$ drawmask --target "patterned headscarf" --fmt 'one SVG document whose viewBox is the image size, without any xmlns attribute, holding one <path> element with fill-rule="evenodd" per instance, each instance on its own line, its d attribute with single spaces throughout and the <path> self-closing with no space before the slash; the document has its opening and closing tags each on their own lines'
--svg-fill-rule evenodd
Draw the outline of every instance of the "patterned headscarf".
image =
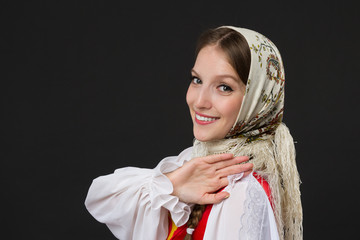
<svg viewBox="0 0 360 240">
<path fill-rule="evenodd" d="M 269 183 L 271 191 L 271 197 L 279 234 L 281 240 L 302 240 L 302 209 L 300 195 L 300 180 L 295 161 L 295 151 L 293 139 L 286 125 L 282 122 L 284 103 L 284 91 L 285 77 L 283 63 L 278 49 L 268 38 L 257 32 L 248 29 L 229 26 L 222 26 L 235 30 L 244 36 L 249 46 L 251 55 L 251 64 L 243 101 L 235 123 L 224 139 L 206 142 L 194 141 L 193 157 L 197 157 L 228 152 L 238 156 L 251 156 L 251 161 L 254 165 L 254 170 Z"/>
<path fill-rule="evenodd" d="M 248 137 L 250 136 L 254 137 L 268 133 L 273 133 L 282 120 L 284 103 L 284 85 L 285 77 L 283 63 L 279 52 L 275 45 L 266 37 L 254 31 L 242 28 L 228 27 L 242 34 L 248 42 L 251 53 L 251 64 L 244 97 L 237 119 L 227 136 L 230 137 L 239 135 Z"/>
</svg>

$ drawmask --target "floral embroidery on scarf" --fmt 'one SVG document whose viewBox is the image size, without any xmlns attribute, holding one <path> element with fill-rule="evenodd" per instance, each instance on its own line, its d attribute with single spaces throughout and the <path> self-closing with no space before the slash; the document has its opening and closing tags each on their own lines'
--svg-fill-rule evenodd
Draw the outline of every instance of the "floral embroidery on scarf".
<svg viewBox="0 0 360 240">
<path fill-rule="evenodd" d="M 270 80 L 275 80 L 277 83 L 278 85 L 281 81 L 281 86 L 285 80 L 282 74 L 280 65 L 279 60 L 276 55 L 270 54 L 267 60 L 267 69 L 266 67 L 267 74 Z"/>
<path fill-rule="evenodd" d="M 245 29 L 236 29 L 245 37 L 248 42 L 251 54 L 251 66 L 243 102 L 236 122 L 228 134 L 226 138 L 246 137 L 250 137 L 249 141 L 261 138 L 266 135 L 272 135 L 282 120 L 282 116 L 284 101 L 284 84 L 285 78 L 284 69 L 280 54 L 275 45 L 266 37 L 259 33 L 249 32 Z M 256 79 L 255 83 L 249 79 Z"/>
</svg>

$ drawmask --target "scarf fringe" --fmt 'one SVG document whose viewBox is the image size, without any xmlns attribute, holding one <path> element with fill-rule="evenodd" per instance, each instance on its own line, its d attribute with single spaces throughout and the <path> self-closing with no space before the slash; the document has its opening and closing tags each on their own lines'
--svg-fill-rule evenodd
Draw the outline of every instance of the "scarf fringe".
<svg viewBox="0 0 360 240">
<path fill-rule="evenodd" d="M 296 166 L 294 141 L 286 125 L 282 123 L 276 130 L 274 140 L 274 153 L 278 169 L 280 173 L 282 197 L 281 202 L 282 209 L 281 209 L 283 217 L 282 218 L 284 226 L 284 239 L 303 239 L 302 218 L 303 220 L 300 192 L 300 185 L 301 183 L 298 171 Z"/>
</svg>

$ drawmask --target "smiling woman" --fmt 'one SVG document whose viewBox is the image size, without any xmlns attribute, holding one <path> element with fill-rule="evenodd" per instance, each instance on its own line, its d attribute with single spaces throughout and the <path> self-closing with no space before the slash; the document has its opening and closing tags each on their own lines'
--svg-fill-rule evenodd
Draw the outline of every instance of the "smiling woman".
<svg viewBox="0 0 360 240">
<path fill-rule="evenodd" d="M 118 169 L 112 174 L 99 177 L 92 182 L 85 203 L 88 210 L 97 220 L 106 224 L 118 239 L 166 239 L 170 240 L 191 239 L 229 239 L 298 240 L 302 239 L 302 211 L 299 187 L 299 178 L 296 166 L 293 140 L 287 127 L 282 122 L 284 102 L 284 69 L 279 51 L 269 39 L 257 32 L 247 29 L 228 26 L 207 30 L 200 36 L 196 52 L 197 57 L 191 72 L 191 79 L 186 98 L 193 123 L 194 145 L 186 149 L 177 156 L 165 158 L 153 169 L 145 169 L 129 167 Z"/>
<path fill-rule="evenodd" d="M 207 141 L 220 139 L 224 138 L 234 124 L 241 106 L 242 101 L 245 91 L 245 85 L 229 62 L 227 57 L 223 51 L 216 45 L 211 45 L 203 48 L 198 55 L 192 73 L 192 81 L 188 89 L 186 100 L 188 104 L 193 122 L 193 130 L 195 138 L 201 141 Z"/>
</svg>

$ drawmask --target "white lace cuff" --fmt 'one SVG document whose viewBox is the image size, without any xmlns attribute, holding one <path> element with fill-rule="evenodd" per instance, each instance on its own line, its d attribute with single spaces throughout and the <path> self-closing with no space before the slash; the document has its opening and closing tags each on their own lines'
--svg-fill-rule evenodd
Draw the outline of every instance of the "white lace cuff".
<svg viewBox="0 0 360 240">
<path fill-rule="evenodd" d="M 185 203 L 180 201 L 178 197 L 171 195 L 173 191 L 173 187 L 171 181 L 163 174 L 173 170 L 177 168 L 177 164 L 170 162 L 164 161 L 155 168 L 155 173 L 149 185 L 150 186 L 150 190 L 149 194 L 152 208 L 157 209 L 162 207 L 166 208 L 170 212 L 172 219 L 177 226 L 181 226 L 186 223 L 188 219 L 191 212 L 191 209 L 189 205 Z"/>
</svg>

